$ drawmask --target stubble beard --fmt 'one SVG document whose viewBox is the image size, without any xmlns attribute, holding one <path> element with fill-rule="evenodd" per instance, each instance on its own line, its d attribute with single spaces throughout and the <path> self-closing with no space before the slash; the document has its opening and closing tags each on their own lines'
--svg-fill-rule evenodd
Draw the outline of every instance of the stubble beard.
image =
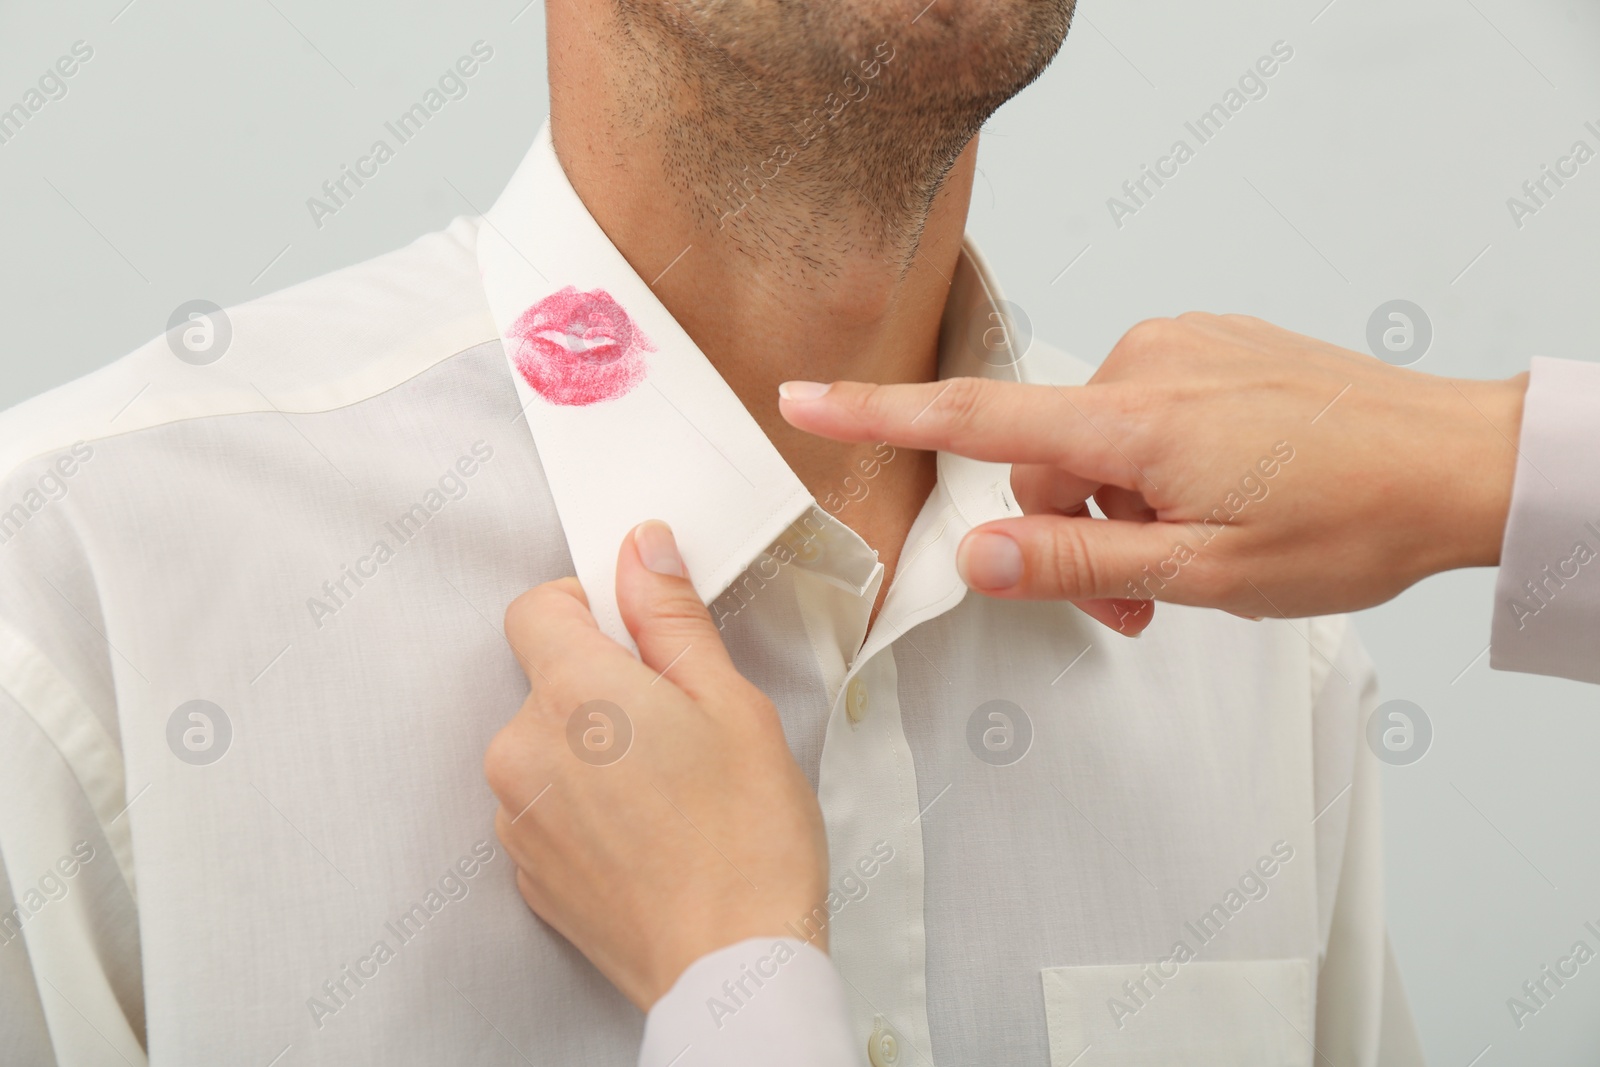
<svg viewBox="0 0 1600 1067">
<path fill-rule="evenodd" d="M 748 256 L 807 274 L 833 275 L 844 261 L 866 252 L 909 269 L 934 198 L 960 153 L 999 106 L 1037 78 L 1058 51 L 1070 24 L 1075 0 L 999 0 L 978 4 L 940 0 L 916 18 L 880 4 L 772 2 L 768 0 L 616 0 L 630 87 L 636 122 L 658 128 L 665 147 L 665 169 L 681 198 L 692 205 L 700 226 L 732 240 Z"/>
</svg>

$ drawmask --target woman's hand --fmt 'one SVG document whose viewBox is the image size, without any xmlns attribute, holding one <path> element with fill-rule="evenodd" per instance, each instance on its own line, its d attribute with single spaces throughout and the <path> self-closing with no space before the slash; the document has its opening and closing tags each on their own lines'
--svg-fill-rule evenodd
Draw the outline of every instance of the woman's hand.
<svg viewBox="0 0 1600 1067">
<path fill-rule="evenodd" d="M 631 1001 L 647 1011 L 694 961 L 711 952 L 753 937 L 789 938 L 827 895 L 827 845 L 817 798 L 791 755 L 774 705 L 736 670 L 706 609 L 688 581 L 671 533 L 663 523 L 640 525 L 620 548 L 616 588 L 623 620 L 639 647 L 639 659 L 599 631 L 575 578 L 549 583 L 520 596 L 507 611 L 506 635 L 529 677 L 531 692 L 518 714 L 494 739 L 485 758 L 486 775 L 500 802 L 495 829 L 516 865 L 518 886 L 532 910 L 575 944 Z M 827 952 L 825 928 L 812 943 Z"/>
<path fill-rule="evenodd" d="M 966 536 L 958 560 L 969 586 L 994 597 L 1085 601 L 1124 598 L 1212 606 L 1245 616 L 1304 616 L 1371 607 L 1438 570 L 1498 563 L 1515 470 L 1526 374 L 1503 382 L 1439 378 L 1410 371 L 1246 317 L 1193 314 L 1142 323 L 1124 336 L 1086 386 L 1058 387 L 967 379 L 911 385 L 786 383 L 780 409 L 791 424 L 826 437 L 947 451 L 1014 465 L 1012 484 L 1025 516 L 983 525 Z M 1119 608 L 1124 630 L 1140 629 L 1147 619 Z M 1106 517 L 1090 515 L 1091 498 Z"/>
</svg>

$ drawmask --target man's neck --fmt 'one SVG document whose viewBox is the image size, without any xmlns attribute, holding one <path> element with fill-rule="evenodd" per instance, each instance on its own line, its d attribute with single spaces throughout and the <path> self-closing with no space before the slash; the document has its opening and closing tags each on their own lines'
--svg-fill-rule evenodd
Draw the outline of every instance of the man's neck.
<svg viewBox="0 0 1600 1067">
<path fill-rule="evenodd" d="M 688 103 L 665 98 L 641 109 L 637 74 L 619 74 L 616 28 L 595 23 L 606 16 L 600 5 L 570 4 L 550 7 L 552 136 L 564 170 L 596 221 L 728 383 L 817 500 L 850 499 L 874 447 L 821 440 L 792 429 L 777 413 L 777 385 L 790 379 L 910 382 L 936 378 L 939 327 L 960 248 L 975 162 L 975 138 L 924 194 L 904 196 L 911 212 L 828 186 L 829 154 L 852 140 L 823 129 L 801 147 L 790 143 L 787 162 L 762 168 L 771 180 L 741 187 L 742 198 L 717 200 L 714 190 L 689 187 L 706 171 L 704 159 L 687 168 L 676 165 L 682 135 L 664 113 Z M 861 501 L 839 516 L 892 563 L 934 480 L 933 456 L 902 451 Z M 865 122 L 869 116 L 846 109 L 830 122 Z M 873 103 L 870 89 L 854 106 L 862 112 Z"/>
</svg>

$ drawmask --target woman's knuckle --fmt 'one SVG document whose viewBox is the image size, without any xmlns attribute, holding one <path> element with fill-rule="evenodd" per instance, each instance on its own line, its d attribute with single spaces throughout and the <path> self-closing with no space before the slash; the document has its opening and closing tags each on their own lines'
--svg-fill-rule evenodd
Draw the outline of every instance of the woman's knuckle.
<svg viewBox="0 0 1600 1067">
<path fill-rule="evenodd" d="M 1076 597 L 1094 594 L 1098 589 L 1096 569 L 1083 532 L 1078 522 L 1069 522 L 1061 525 L 1049 542 L 1049 551 L 1045 562 L 1048 568 L 1048 579 L 1061 594 Z"/>
</svg>

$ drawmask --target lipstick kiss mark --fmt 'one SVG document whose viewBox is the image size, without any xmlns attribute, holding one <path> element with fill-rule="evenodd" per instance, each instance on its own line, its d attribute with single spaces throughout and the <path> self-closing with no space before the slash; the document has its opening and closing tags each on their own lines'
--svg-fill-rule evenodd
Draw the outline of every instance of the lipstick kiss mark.
<svg viewBox="0 0 1600 1067">
<path fill-rule="evenodd" d="M 646 377 L 645 354 L 656 350 L 623 308 L 603 288 L 580 293 L 570 285 L 540 301 L 522 314 L 507 332 L 516 347 L 514 363 L 531 388 L 550 403 L 568 406 L 583 406 L 621 398 Z"/>
</svg>

